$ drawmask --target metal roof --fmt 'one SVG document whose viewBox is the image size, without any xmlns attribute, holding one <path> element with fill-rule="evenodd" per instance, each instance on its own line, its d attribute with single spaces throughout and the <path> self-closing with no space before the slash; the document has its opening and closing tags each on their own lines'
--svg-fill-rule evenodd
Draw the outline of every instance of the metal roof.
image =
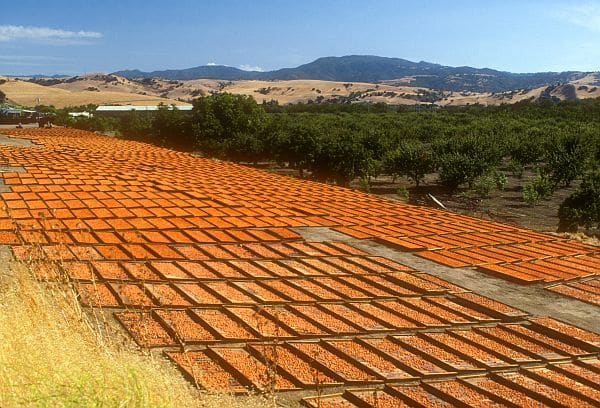
<svg viewBox="0 0 600 408">
<path fill-rule="evenodd" d="M 96 112 L 116 112 L 139 111 L 157 111 L 160 107 L 157 105 L 146 105 L 148 106 L 140 105 L 102 105 L 97 107 Z M 192 105 L 180 105 L 176 106 L 176 110 L 187 111 L 191 111 L 193 107 Z M 170 104 L 167 108 L 171 109 L 173 108 Z"/>
<path fill-rule="evenodd" d="M 24 112 L 23 110 L 12 108 L 0 108 L 0 112 L 4 113 L 5 114 L 15 114 L 19 113 Z"/>
</svg>

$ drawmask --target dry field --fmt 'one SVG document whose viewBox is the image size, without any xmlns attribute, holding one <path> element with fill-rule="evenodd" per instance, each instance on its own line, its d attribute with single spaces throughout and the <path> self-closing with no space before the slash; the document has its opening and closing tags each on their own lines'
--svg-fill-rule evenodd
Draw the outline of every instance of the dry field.
<svg viewBox="0 0 600 408">
<path fill-rule="evenodd" d="M 236 398 L 225 394 L 207 394 L 196 390 L 159 356 L 137 350 L 118 332 L 99 331 L 78 304 L 75 291 L 68 285 L 51 286 L 35 280 L 27 265 L 11 263 L 5 257 L 5 247 L 1 250 L 0 281 L 0 404 L 3 408 L 20 407 L 133 407 L 224 408 L 267 408 L 267 401 L 261 397 Z"/>
<path fill-rule="evenodd" d="M 325 100 L 341 97 L 347 97 L 353 93 L 361 93 L 361 100 L 367 102 L 383 102 L 396 105 L 415 104 L 415 99 L 410 99 L 409 96 L 416 97 L 418 88 L 405 86 L 401 87 L 368 83 L 347 83 L 330 81 L 308 80 L 292 80 L 288 81 L 235 81 L 222 89 L 227 92 L 252 96 L 259 103 L 265 101 L 276 100 L 281 104 L 315 101 L 321 98 Z"/>
<path fill-rule="evenodd" d="M 0 243 L 10 246 L 14 258 L 38 264 L 36 278 L 50 282 L 66 277 L 75 287 L 84 310 L 102 310 L 108 325 L 115 321 L 140 347 L 165 356 L 194 386 L 211 391 L 242 393 L 255 389 L 288 404 L 298 400 L 313 407 L 485 406 L 597 406 L 600 401 L 600 341 L 598 313 L 600 258 L 598 247 L 509 225 L 386 200 L 354 190 L 276 175 L 259 170 L 73 129 L 2 129 L 9 137 L 0 138 L 4 188 L 0 218 Z M 577 291 L 556 290 L 557 285 L 573 286 Z"/>
<path fill-rule="evenodd" d="M 547 87 L 500 93 L 445 92 L 443 96 L 434 90 L 397 84 L 396 81 L 384 81 L 378 84 L 364 83 L 346 83 L 330 81 L 308 80 L 273 81 L 226 81 L 203 79 L 183 81 L 157 79 L 131 80 L 119 76 L 103 74 L 90 74 L 90 75 L 65 79 L 53 85 L 43 86 L 21 80 L 17 81 L 12 80 L 0 85 L 0 89 L 7 94 L 8 98 L 19 104 L 30 106 L 37 104 L 37 97 L 44 104 L 52 104 L 59 107 L 92 103 L 132 104 L 136 105 L 165 103 L 170 104 L 179 104 L 190 101 L 198 96 L 221 92 L 227 92 L 252 96 L 258 102 L 276 100 L 281 104 L 338 100 L 351 97 L 352 102 L 382 102 L 395 105 L 413 105 L 426 93 L 432 92 L 437 95 L 436 103 L 442 106 L 458 106 L 472 104 L 494 105 L 517 102 L 522 100 L 539 98 Z M 597 75 L 590 75 L 571 83 L 575 88 L 574 92 L 579 99 L 600 97 L 599 79 Z M 563 86 L 550 90 L 549 95 L 564 100 L 568 93 Z"/>
<path fill-rule="evenodd" d="M 167 98 L 163 98 L 156 95 L 143 95 L 122 90 L 104 90 L 94 91 L 84 90 L 89 86 L 79 87 L 72 87 L 75 89 L 64 89 L 58 86 L 44 86 L 20 80 L 14 80 L 12 79 L 0 85 L 0 90 L 4 92 L 9 100 L 20 105 L 33 107 L 39 104 L 48 105 L 53 105 L 58 108 L 91 104 L 147 105 L 156 105 L 160 103 L 171 104 L 182 104 L 182 102 Z"/>
</svg>

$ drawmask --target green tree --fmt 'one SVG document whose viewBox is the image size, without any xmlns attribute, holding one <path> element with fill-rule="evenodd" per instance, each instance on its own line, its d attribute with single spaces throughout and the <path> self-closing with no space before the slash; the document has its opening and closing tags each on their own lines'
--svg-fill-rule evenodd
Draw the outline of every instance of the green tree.
<svg viewBox="0 0 600 408">
<path fill-rule="evenodd" d="M 579 226 L 583 226 L 588 229 L 593 228 L 600 228 L 600 170 L 596 164 L 596 169 L 585 176 L 577 191 L 565 199 L 559 208 L 558 214 L 559 218 L 559 222 L 558 231 L 577 231 Z"/>
<path fill-rule="evenodd" d="M 316 151 L 311 170 L 315 179 L 323 181 L 332 181 L 337 184 L 346 186 L 357 176 L 364 174 L 371 157 L 369 153 L 359 141 L 346 131 L 336 134 L 326 138 Z"/>
<path fill-rule="evenodd" d="M 147 140 L 152 131 L 152 116 L 146 113 L 132 111 L 126 113 L 120 118 L 119 125 L 119 129 L 125 137 L 136 140 Z"/>
<path fill-rule="evenodd" d="M 581 175 L 591 154 L 592 150 L 583 138 L 576 134 L 570 134 L 555 138 L 548 144 L 546 149 L 544 170 L 555 188 L 559 185 L 569 186 L 571 182 Z"/>
<path fill-rule="evenodd" d="M 208 153 L 223 157 L 227 156 L 227 147 L 232 146 L 231 139 L 239 138 L 256 137 L 261 137 L 265 128 L 268 124 L 269 118 L 261 106 L 256 103 L 252 97 L 243 95 L 234 95 L 226 93 L 222 93 L 199 98 L 194 101 L 191 122 L 191 129 L 194 139 L 195 147 Z"/>
<path fill-rule="evenodd" d="M 275 137 L 272 141 L 270 148 L 278 162 L 282 163 L 286 163 L 291 167 L 297 169 L 302 177 L 305 170 L 311 168 L 317 151 L 323 139 L 322 129 L 320 127 L 308 124 L 304 122 L 296 123 L 291 119 L 283 125 L 272 131 Z"/>
<path fill-rule="evenodd" d="M 383 164 L 384 171 L 395 176 L 406 176 L 418 187 L 420 183 L 428 173 L 435 171 L 436 165 L 431 148 L 420 141 L 402 141 L 395 150 L 388 152 L 384 159 Z"/>
<path fill-rule="evenodd" d="M 512 138 L 509 149 L 512 160 L 522 166 L 539 162 L 542 158 L 544 154 L 545 136 L 545 130 L 537 128 L 530 129 L 525 136 L 517 134 Z"/>
<path fill-rule="evenodd" d="M 178 109 L 175 105 L 170 106 L 160 104 L 157 112 L 153 115 L 151 123 L 152 132 L 152 136 L 156 143 L 161 145 L 188 149 L 193 147 L 193 143 L 189 121 L 186 115 Z"/>
<path fill-rule="evenodd" d="M 449 189 L 454 190 L 462 184 L 468 184 L 469 189 L 472 189 L 475 181 L 479 177 L 490 171 L 499 164 L 502 157 L 502 152 L 498 141 L 488 135 L 470 135 L 465 137 L 455 136 L 448 139 L 437 139 L 435 145 L 435 150 L 438 154 L 439 175 L 440 183 Z"/>
</svg>

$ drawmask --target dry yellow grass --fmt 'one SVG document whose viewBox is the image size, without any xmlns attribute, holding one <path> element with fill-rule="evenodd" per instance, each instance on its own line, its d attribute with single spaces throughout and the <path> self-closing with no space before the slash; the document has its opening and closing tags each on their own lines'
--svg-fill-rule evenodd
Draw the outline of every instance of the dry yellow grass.
<svg viewBox="0 0 600 408">
<path fill-rule="evenodd" d="M 581 242 L 585 244 L 599 246 L 600 248 L 600 237 L 586 235 L 586 234 L 582 232 L 574 233 L 570 233 L 566 232 L 564 233 L 551 233 L 554 235 L 569 239 L 574 240 Z"/>
<path fill-rule="evenodd" d="M 315 80 L 263 81 L 246 80 L 242 81 L 231 81 L 202 79 L 183 81 L 170 81 L 156 78 L 146 83 L 112 75 L 92 74 L 50 86 L 43 86 L 24 81 L 9 80 L 0 86 L 10 99 L 20 104 L 28 106 L 36 105 L 39 97 L 42 104 L 51 104 L 57 107 L 92 103 L 101 104 L 105 103 L 143 105 L 163 103 L 170 104 L 185 104 L 181 100 L 190 101 L 196 97 L 212 93 L 225 92 L 252 96 L 257 102 L 276 100 L 281 104 L 315 101 L 320 99 L 326 101 L 340 97 L 347 97 L 353 93 L 362 95 L 356 100 L 366 102 L 382 102 L 395 105 L 412 105 L 417 103 L 415 96 L 422 87 L 399 85 L 396 80 L 386 81 L 377 84 L 371 83 L 349 83 Z M 527 90 L 501 93 L 452 92 L 447 98 L 436 101 L 440 106 L 459 106 L 471 104 L 493 105 L 514 103 L 527 99 L 538 99 L 547 86 Z M 600 97 L 599 74 L 591 74 L 570 83 L 576 87 L 576 94 L 579 99 Z M 558 89 L 550 94 L 564 100 L 564 97 Z M 88 91 L 87 88 L 95 88 L 99 91 Z M 402 80 L 408 81 L 412 77 L 406 77 Z"/>
<path fill-rule="evenodd" d="M 365 92 L 364 100 L 372 102 L 384 102 L 392 104 L 416 104 L 415 100 L 400 96 L 400 94 L 415 95 L 419 88 L 403 86 L 393 86 L 381 84 L 365 83 L 347 83 L 331 81 L 311 80 L 265 81 L 247 80 L 249 81 L 233 81 L 224 87 L 222 91 L 237 94 L 251 95 L 258 103 L 275 99 L 281 104 L 304 102 L 322 97 L 326 100 L 338 96 L 346 97 L 354 92 Z M 385 92 L 393 92 L 397 96 L 385 96 L 378 95 Z"/>
<path fill-rule="evenodd" d="M 195 390 L 162 358 L 143 354 L 122 343 L 113 335 L 107 336 L 96 329 L 79 307 L 73 291 L 62 285 L 41 284 L 33 279 L 29 270 L 20 264 L 11 270 L 4 261 L 0 268 L 0 407 L 193 407 L 218 408 L 267 407 L 266 399 L 256 397 L 241 398 L 223 394 L 217 395 L 208 395 Z"/>
<path fill-rule="evenodd" d="M 185 103 L 176 100 L 127 92 L 118 92 L 101 90 L 99 91 L 72 91 L 51 86 L 44 86 L 20 80 L 12 80 L 12 79 L 0 85 L 0 90 L 4 92 L 9 100 L 24 106 L 34 106 L 39 104 L 48 105 L 53 105 L 58 108 L 69 106 L 75 106 L 89 104 L 107 104 L 156 105 L 160 103 L 181 105 Z"/>
</svg>

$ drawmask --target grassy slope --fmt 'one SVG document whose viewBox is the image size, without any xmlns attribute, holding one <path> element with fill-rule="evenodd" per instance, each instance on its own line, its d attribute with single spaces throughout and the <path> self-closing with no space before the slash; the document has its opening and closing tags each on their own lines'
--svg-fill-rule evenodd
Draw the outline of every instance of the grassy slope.
<svg viewBox="0 0 600 408">
<path fill-rule="evenodd" d="M 22 81 L 11 80 L 0 85 L 0 89 L 5 93 L 8 99 L 18 104 L 25 106 L 34 106 L 38 104 L 38 97 L 40 104 L 47 105 L 53 105 L 58 108 L 88 104 L 121 104 L 144 105 L 155 105 L 161 103 L 178 105 L 183 103 L 178 101 L 159 97 L 126 92 L 97 91 L 88 91 L 72 92 L 67 90 L 54 87 L 38 85 L 33 83 Z"/>
<path fill-rule="evenodd" d="M 266 402 L 258 397 L 236 398 L 229 395 L 206 395 L 195 390 L 171 367 L 163 359 L 145 355 L 124 345 L 113 335 L 109 337 L 99 333 L 81 311 L 73 292 L 63 287 L 43 285 L 34 280 L 26 267 L 17 265 L 11 272 L 3 264 L 0 273 L 0 407 L 25 406 L 50 407 L 262 407 Z"/>
</svg>

